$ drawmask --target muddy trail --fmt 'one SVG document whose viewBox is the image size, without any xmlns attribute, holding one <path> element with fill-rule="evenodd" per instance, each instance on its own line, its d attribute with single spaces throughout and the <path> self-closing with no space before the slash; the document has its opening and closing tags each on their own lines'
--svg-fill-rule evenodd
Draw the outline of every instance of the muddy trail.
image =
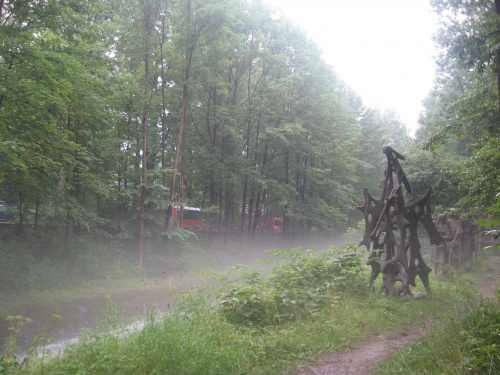
<svg viewBox="0 0 500 375">
<path fill-rule="evenodd" d="M 303 365 L 301 369 L 291 375 L 368 375 L 374 372 L 378 364 L 394 351 L 412 343 L 423 337 L 426 333 L 433 322 L 429 322 L 425 326 L 421 325 L 417 325 L 406 329 L 397 330 L 389 333 L 383 336 L 378 336 L 368 341 L 346 350 L 329 354 L 323 356 L 316 362 L 311 364 Z M 500 255 L 495 255 L 490 258 L 481 279 L 478 284 L 478 292 L 481 293 L 483 298 L 494 298 L 496 292 L 498 288 L 498 283 L 500 267 Z"/>
</svg>

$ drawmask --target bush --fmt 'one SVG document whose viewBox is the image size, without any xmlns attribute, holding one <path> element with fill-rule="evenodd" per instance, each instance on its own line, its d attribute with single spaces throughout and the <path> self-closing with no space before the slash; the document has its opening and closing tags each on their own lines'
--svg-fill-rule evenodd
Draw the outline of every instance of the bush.
<svg viewBox="0 0 500 375">
<path fill-rule="evenodd" d="M 356 291 L 363 288 L 364 280 L 360 276 L 363 269 L 362 262 L 362 254 L 352 245 L 347 245 L 339 249 L 333 248 L 319 252 L 312 250 L 302 252 L 297 249 L 287 251 L 277 250 L 268 251 L 279 257 L 287 257 L 289 260 L 279 261 L 269 260 L 264 262 L 271 264 L 275 267 L 265 275 L 251 267 L 237 266 L 232 269 L 237 273 L 233 283 L 234 287 L 224 293 L 221 302 L 223 315 L 231 322 L 235 324 L 252 325 L 271 325 L 280 324 L 309 316 L 328 303 L 339 292 L 348 289 Z"/>
<path fill-rule="evenodd" d="M 479 305 L 465 316 L 460 333 L 464 353 L 463 362 L 463 368 L 468 372 L 474 373 L 489 374 L 500 373 L 500 307 L 498 303 L 494 303 L 489 300 L 482 300 Z"/>
</svg>

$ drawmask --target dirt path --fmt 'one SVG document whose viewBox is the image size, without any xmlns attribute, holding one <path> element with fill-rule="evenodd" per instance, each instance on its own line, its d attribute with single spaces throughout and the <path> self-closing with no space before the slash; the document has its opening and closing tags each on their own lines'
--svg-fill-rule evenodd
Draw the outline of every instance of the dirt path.
<svg viewBox="0 0 500 375">
<path fill-rule="evenodd" d="M 370 375 L 376 368 L 377 364 L 387 357 L 393 351 L 415 342 L 425 334 L 426 330 L 423 326 L 415 326 L 405 330 L 401 330 L 393 332 L 385 336 L 379 336 L 365 343 L 363 343 L 351 349 L 326 355 L 320 358 L 318 362 L 313 365 L 306 365 L 292 375 Z M 482 279 L 478 285 L 478 291 L 482 294 L 484 298 L 493 298 L 498 287 L 498 276 L 500 256 L 494 256 L 489 259 L 489 263 L 482 275 Z"/>
</svg>

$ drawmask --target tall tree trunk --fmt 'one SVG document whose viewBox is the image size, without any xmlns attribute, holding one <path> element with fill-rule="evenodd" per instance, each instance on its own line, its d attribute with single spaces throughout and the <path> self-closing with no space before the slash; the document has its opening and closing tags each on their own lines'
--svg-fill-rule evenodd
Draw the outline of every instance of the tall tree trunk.
<svg viewBox="0 0 500 375">
<path fill-rule="evenodd" d="M 500 74 L 497 75 L 497 81 L 498 93 L 499 105 L 500 103 Z"/>
<path fill-rule="evenodd" d="M 176 155 L 174 161 L 174 165 L 171 182 L 170 189 L 170 202 L 174 202 L 175 193 L 176 179 L 179 159 L 182 146 L 183 142 L 182 142 L 185 125 L 186 118 L 187 98 L 188 86 L 186 82 L 183 86 L 182 100 L 181 115 L 181 122 L 178 135 L 177 144 Z M 170 222 L 173 210 L 172 204 L 170 203 L 165 221 L 165 229 L 168 229 Z"/>
<path fill-rule="evenodd" d="M 66 224 L 65 233 L 64 248 L 66 249 L 69 243 L 69 239 L 72 232 L 72 216 L 70 204 L 70 200 L 74 195 L 74 185 L 70 179 L 69 174 L 65 178 L 65 186 L 68 186 L 64 191 L 66 215 Z M 67 122 L 67 130 L 71 133 L 71 117 L 68 113 Z M 74 169 L 72 178 L 74 179 Z M 69 164 L 66 168 L 69 169 Z M 77 157 L 75 154 L 75 161 Z M 77 143 L 75 139 L 75 143 Z"/>
<path fill-rule="evenodd" d="M 252 68 L 253 62 L 251 58 L 248 67 L 247 95 L 247 105 L 248 109 L 247 118 L 247 129 L 245 143 L 245 149 L 246 167 L 249 168 L 250 154 L 250 135 L 252 124 L 252 101 L 251 88 Z M 243 188 L 242 206 L 241 235 L 243 236 L 244 225 L 246 212 L 247 193 L 249 177 L 248 172 L 245 175 L 244 190 Z M 254 33 L 252 28 L 251 35 L 251 49 L 253 49 Z M 258 140 L 255 141 L 258 142 Z"/>
<path fill-rule="evenodd" d="M 36 232 L 39 228 L 39 211 L 40 201 L 40 197 L 38 196 L 36 200 L 35 211 L 34 225 L 34 229 Z"/>
<path fill-rule="evenodd" d="M 184 201 L 184 180 L 185 176 L 184 171 L 184 155 L 181 154 L 180 159 L 180 166 L 179 187 L 179 201 L 182 202 Z M 182 229 L 183 227 L 183 211 L 184 213 L 183 207 L 181 207 L 178 219 L 179 221 L 179 225 Z M 185 148 L 185 137 L 183 137 L 181 149 L 182 148 L 183 151 Z"/>
<path fill-rule="evenodd" d="M 495 10 L 498 15 L 500 15 L 500 0 L 495 0 Z M 498 92 L 499 104 L 500 102 L 500 73 L 498 74 L 497 75 L 497 84 Z"/>
<path fill-rule="evenodd" d="M 288 236 L 289 230 L 289 217 L 287 213 L 289 207 L 288 203 L 284 205 L 283 224 L 283 236 Z M 289 173 L 289 151 L 287 148 L 285 155 L 284 161 L 285 165 L 285 186 L 288 186 L 290 182 Z"/>
<path fill-rule="evenodd" d="M 174 202 L 176 181 L 177 169 L 180 152 L 181 152 L 182 142 L 186 125 L 186 116 L 188 97 L 188 83 L 190 76 L 190 72 L 193 54 L 196 44 L 193 42 L 189 49 L 186 57 L 183 78 L 183 84 L 181 110 L 181 115 L 179 131 L 177 142 L 176 156 L 175 157 L 170 189 L 170 202 Z M 173 211 L 172 205 L 170 203 L 165 220 L 165 229 L 168 229 Z M 191 1 L 188 0 L 187 5 L 187 18 L 189 23 L 191 17 Z"/>
<path fill-rule="evenodd" d="M 22 234 L 24 231 L 24 223 L 23 210 L 24 196 L 22 190 L 19 194 L 19 201 L 18 206 L 19 220 L 18 224 L 17 229 L 18 234 Z"/>
<path fill-rule="evenodd" d="M 150 20 L 146 19 L 146 24 L 145 53 L 144 58 L 145 66 L 144 89 L 144 105 L 142 123 L 142 167 L 141 190 L 140 206 L 139 227 L 139 255 L 138 264 L 141 268 L 143 265 L 144 252 L 145 242 L 144 229 L 145 207 L 145 202 L 147 191 L 146 184 L 147 186 L 147 139 L 148 99 L 149 59 L 149 50 Z"/>
<path fill-rule="evenodd" d="M 163 48 L 165 41 L 165 29 L 166 17 L 164 14 L 162 21 L 162 34 L 160 44 L 161 75 L 162 106 L 162 136 L 161 147 L 162 151 L 161 158 L 162 180 L 162 184 L 166 189 L 167 183 L 167 177 L 165 169 L 166 167 L 166 136 L 167 138 L 166 129 L 166 115 L 167 107 L 166 109 L 165 86 L 165 71 L 164 63 Z"/>
<path fill-rule="evenodd" d="M 300 189 L 300 155 L 298 152 L 296 155 L 296 166 L 295 187 L 295 198 L 296 204 L 295 213 L 297 213 L 297 208 L 299 207 Z M 304 219 L 301 214 L 301 216 L 299 220 L 299 227 L 303 228 L 304 226 Z"/>
<path fill-rule="evenodd" d="M 253 189 L 252 188 L 248 203 L 248 217 L 247 232 L 249 235 L 252 234 L 252 227 L 253 209 L 254 195 L 255 193 Z"/>
</svg>

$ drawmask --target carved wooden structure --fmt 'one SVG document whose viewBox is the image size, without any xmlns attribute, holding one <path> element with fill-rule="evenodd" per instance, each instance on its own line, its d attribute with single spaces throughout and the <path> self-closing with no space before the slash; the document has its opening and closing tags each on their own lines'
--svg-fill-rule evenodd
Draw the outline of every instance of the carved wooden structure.
<svg viewBox="0 0 500 375">
<path fill-rule="evenodd" d="M 365 229 L 363 238 L 359 245 L 364 245 L 371 251 L 368 263 L 373 268 L 370 280 L 371 285 L 381 272 L 383 276 L 381 290 L 389 295 L 406 295 L 411 294 L 410 285 L 415 287 L 416 278 L 418 274 L 428 293 L 430 289 L 428 274 L 432 271 L 425 263 L 420 252 L 420 244 L 417 233 L 418 221 L 422 224 L 429 236 L 431 244 L 438 244 L 443 241 L 431 218 L 430 203 L 431 187 L 424 196 L 415 194 L 410 203 L 406 205 L 403 194 L 403 186 L 409 194 L 412 190 L 399 161 L 406 158 L 388 146 L 381 148 L 387 159 L 385 172 L 381 183 L 382 193 L 380 199 L 373 198 L 365 187 L 364 189 L 365 201 L 364 205 L 356 207 L 364 213 L 365 221 Z"/>
</svg>

